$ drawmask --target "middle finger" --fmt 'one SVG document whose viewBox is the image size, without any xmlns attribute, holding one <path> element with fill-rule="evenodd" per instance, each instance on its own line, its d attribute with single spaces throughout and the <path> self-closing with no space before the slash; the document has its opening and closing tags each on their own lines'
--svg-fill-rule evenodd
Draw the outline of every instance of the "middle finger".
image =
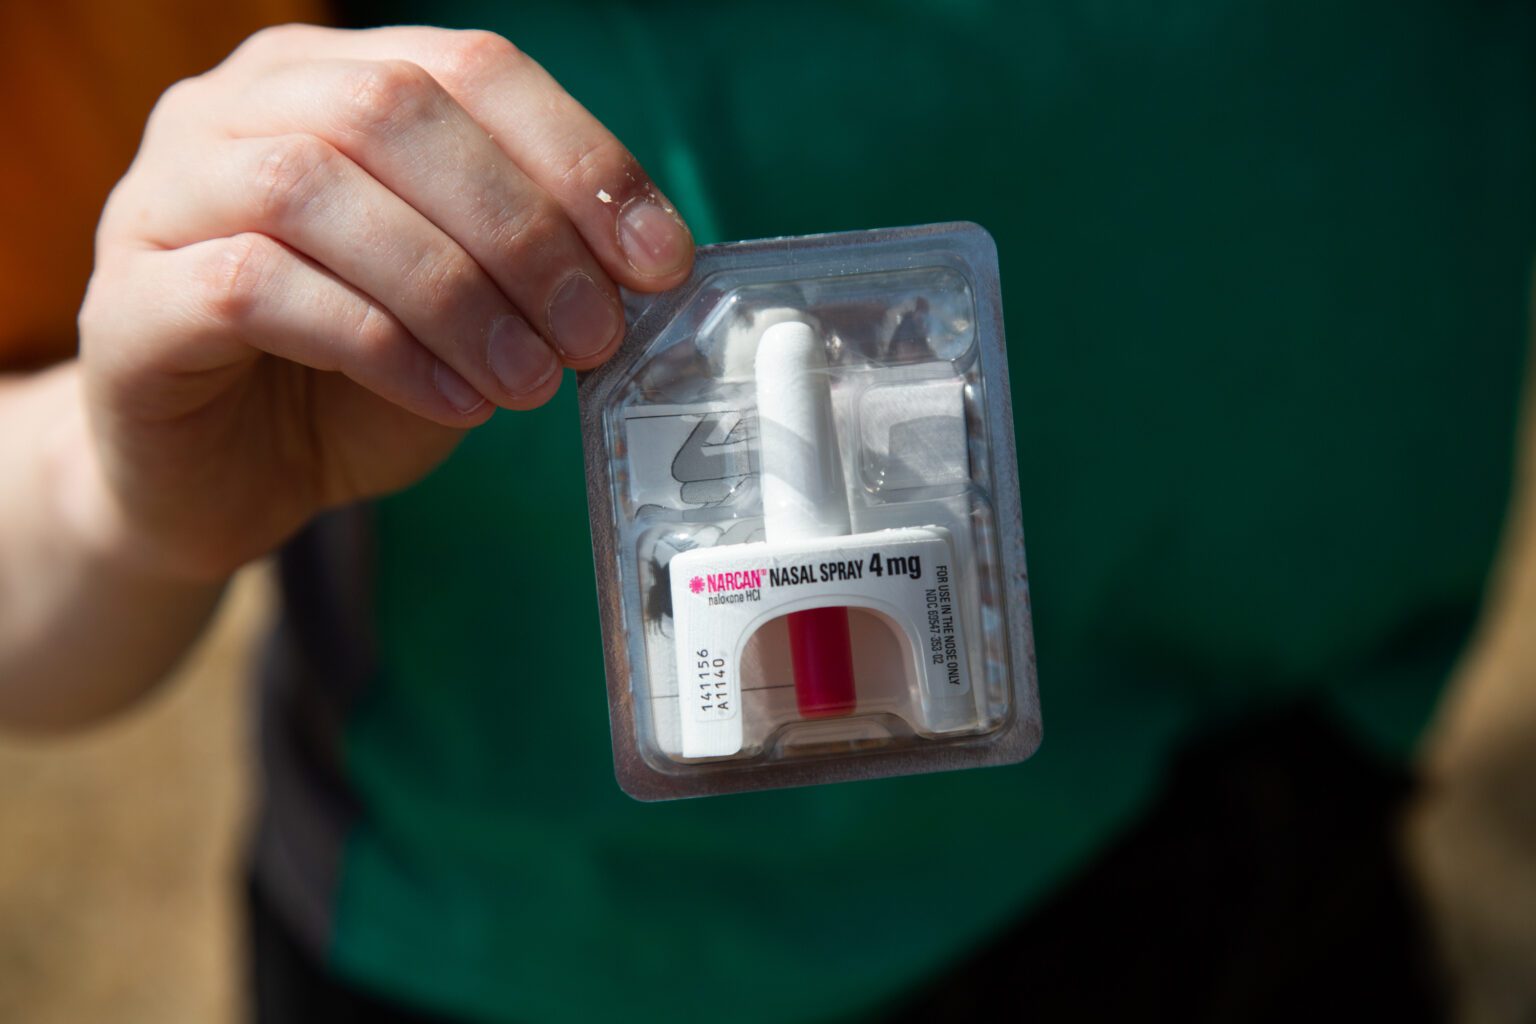
<svg viewBox="0 0 1536 1024">
<path fill-rule="evenodd" d="M 428 72 L 412 62 L 334 60 L 279 65 L 248 86 L 229 129 L 235 135 L 269 135 L 300 131 L 317 135 L 348 156 L 461 245 L 569 364 L 581 369 L 603 361 L 621 339 L 624 323 L 617 291 L 557 202 L 532 181 Z"/>
</svg>

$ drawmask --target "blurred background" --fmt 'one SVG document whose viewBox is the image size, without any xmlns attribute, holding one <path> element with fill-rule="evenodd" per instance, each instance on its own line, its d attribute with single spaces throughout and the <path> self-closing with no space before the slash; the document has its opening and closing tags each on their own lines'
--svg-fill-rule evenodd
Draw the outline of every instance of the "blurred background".
<svg viewBox="0 0 1536 1024">
<path fill-rule="evenodd" d="M 0 739 L 0 1021 L 222 1022 L 240 1020 L 243 1010 L 241 893 L 250 792 L 250 660 L 274 607 L 269 573 L 258 565 L 233 584 L 216 625 L 154 700 L 113 722 L 65 741 Z M 1418 758 L 1419 779 L 1399 828 L 1399 845 L 1432 930 L 1437 962 L 1426 967 L 1443 982 L 1453 1019 L 1470 1022 L 1536 1021 L 1536 421 L 1527 398 L 1514 501 L 1481 626 L 1461 660 Z M 90 268 L 90 233 L 107 191 L 131 158 L 145 115 L 164 86 L 208 67 L 261 24 L 324 18 L 314 5 L 278 0 L 214 6 L 165 0 L 119 5 L 54 1 L 45 11 L 20 3 L 0 4 L 0 79 L 8 97 L 8 138 L 0 163 L 0 321 L 21 366 L 66 357 L 73 346 L 73 315 Z"/>
<path fill-rule="evenodd" d="M 231 589 L 217 624 L 172 680 L 147 705 L 86 735 L 59 741 L 0 741 L 0 1020 L 44 1022 L 217 1022 L 243 1020 L 240 896 L 251 770 L 248 725 L 251 648 L 268 615 L 271 597 L 267 575 L 259 569 L 246 572 Z"/>
</svg>

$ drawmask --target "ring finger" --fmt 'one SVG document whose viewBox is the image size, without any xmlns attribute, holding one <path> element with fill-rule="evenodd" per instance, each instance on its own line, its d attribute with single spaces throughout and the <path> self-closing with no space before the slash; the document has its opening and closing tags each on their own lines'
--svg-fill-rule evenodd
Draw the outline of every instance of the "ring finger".
<svg viewBox="0 0 1536 1024">
<path fill-rule="evenodd" d="M 555 355 L 474 259 L 436 225 L 329 144 L 311 135 L 295 135 L 227 140 L 206 162 L 209 172 L 186 179 L 186 201 L 157 208 L 146 236 L 164 248 L 177 248 L 209 238 L 255 232 L 273 237 L 301 252 L 383 305 L 421 342 L 495 404 L 516 408 L 560 369 Z"/>
</svg>

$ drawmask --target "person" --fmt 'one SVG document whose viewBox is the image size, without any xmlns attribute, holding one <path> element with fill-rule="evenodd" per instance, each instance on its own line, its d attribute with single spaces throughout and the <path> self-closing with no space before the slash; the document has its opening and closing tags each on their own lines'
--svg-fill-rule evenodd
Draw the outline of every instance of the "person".
<svg viewBox="0 0 1536 1024">
<path fill-rule="evenodd" d="M 1210 726 L 1297 702 L 1325 710 L 1374 755 L 1404 757 L 1473 621 L 1505 501 L 1532 234 L 1530 134 L 1477 127 L 1529 124 L 1531 96 L 1503 84 L 1529 65 L 1532 38 L 1479 11 L 1420 13 L 1383 38 L 1369 12 L 1331 13 L 1328 34 L 1289 9 L 1264 26 L 1212 16 L 1155 24 L 1128 7 L 1114 26 L 1049 10 L 751 4 L 664 8 L 528 6 L 511 32 L 289 27 L 256 34 L 216 69 L 167 92 L 102 217 L 76 360 L 9 382 L 0 407 L 7 491 L 0 498 L 0 713 L 9 723 L 53 729 L 108 713 L 147 691 L 199 631 L 231 570 L 282 547 L 285 616 L 263 671 L 265 796 L 254 856 L 257 982 L 269 1020 L 412 1013 L 464 1019 L 829 1019 L 877 1012 L 970 954 L 1052 893 L 1150 807 L 1175 750 Z M 987 223 L 1002 251 L 1047 741 L 1036 761 L 1012 768 L 652 806 L 627 802 L 611 781 L 570 370 L 602 363 L 624 333 L 618 288 L 658 292 L 686 278 L 694 241 L 958 218 Z M 1026 958 L 991 983 L 1026 1003 L 1050 973 Z M 496 24 L 497 13 L 467 4 L 433 11 L 446 24 Z"/>
</svg>

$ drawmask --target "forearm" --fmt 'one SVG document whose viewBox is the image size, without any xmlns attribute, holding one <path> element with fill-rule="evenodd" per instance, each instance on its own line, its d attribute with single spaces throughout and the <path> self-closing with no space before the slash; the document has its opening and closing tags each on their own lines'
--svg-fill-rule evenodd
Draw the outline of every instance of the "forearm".
<svg viewBox="0 0 1536 1024">
<path fill-rule="evenodd" d="M 0 378 L 0 536 L 0 725 L 36 729 L 62 728 L 92 720 L 132 702 L 162 678 L 201 631 L 216 604 L 223 583 L 190 582 L 161 575 L 134 547 L 134 537 L 116 519 L 97 468 L 84 412 L 77 364 L 72 362 L 43 373 Z"/>
</svg>

